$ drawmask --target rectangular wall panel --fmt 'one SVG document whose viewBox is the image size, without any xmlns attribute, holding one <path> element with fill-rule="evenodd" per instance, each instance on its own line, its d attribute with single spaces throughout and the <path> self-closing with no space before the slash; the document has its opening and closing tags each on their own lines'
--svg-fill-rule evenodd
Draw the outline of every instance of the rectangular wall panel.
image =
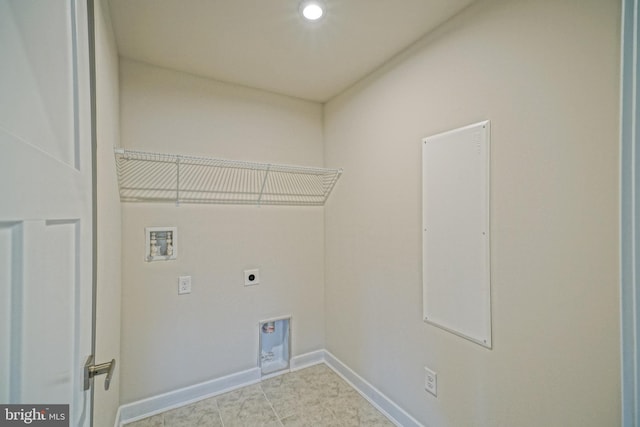
<svg viewBox="0 0 640 427">
<path fill-rule="evenodd" d="M 17 222 L 0 222 L 0 402 L 14 402 L 14 396 L 20 392 L 14 387 L 16 380 L 15 374 L 12 370 L 12 364 L 15 360 L 17 352 L 13 345 L 13 341 L 16 337 L 12 334 L 12 329 L 20 330 L 19 312 L 18 308 L 21 307 L 21 284 L 22 276 L 21 259 L 20 255 L 22 251 L 22 224 Z"/>
<path fill-rule="evenodd" d="M 435 325 L 487 347 L 491 347 L 489 196 L 490 123 L 485 121 L 423 139 L 423 278 L 424 320 Z"/>
<path fill-rule="evenodd" d="M 68 0 L 49 0 L 44 2 L 35 0 L 0 0 L 0 52 L 2 59 L 0 63 L 0 99 L 11 100 L 0 104 L 0 128 L 15 138 L 26 141 L 59 160 L 72 166 L 76 166 L 77 139 L 74 133 L 75 102 L 74 97 L 74 56 L 72 14 L 72 2 Z"/>
<path fill-rule="evenodd" d="M 80 361 L 74 360 L 75 348 L 78 332 L 79 311 L 77 305 L 79 301 L 79 290 L 77 269 L 78 251 L 78 223 L 74 221 L 30 221 L 24 223 L 24 278 L 22 286 L 21 330 L 13 330 L 11 334 L 20 335 L 19 346 L 21 354 L 13 369 L 20 372 L 19 382 L 21 393 L 20 399 L 24 401 L 58 403 L 71 403 L 73 395 L 75 365 Z"/>
</svg>

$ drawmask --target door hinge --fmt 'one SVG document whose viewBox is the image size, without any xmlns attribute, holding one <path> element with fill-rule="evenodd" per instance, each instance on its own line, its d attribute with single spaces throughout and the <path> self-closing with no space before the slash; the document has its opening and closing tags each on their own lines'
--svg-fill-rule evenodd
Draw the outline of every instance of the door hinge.
<svg viewBox="0 0 640 427">
<path fill-rule="evenodd" d="M 110 384 L 116 364 L 115 358 L 109 362 L 95 365 L 93 364 L 94 360 L 94 355 L 90 355 L 87 359 L 84 368 L 84 390 L 88 390 L 90 388 L 93 378 L 97 375 L 107 374 L 104 385 L 105 390 L 109 389 Z"/>
</svg>

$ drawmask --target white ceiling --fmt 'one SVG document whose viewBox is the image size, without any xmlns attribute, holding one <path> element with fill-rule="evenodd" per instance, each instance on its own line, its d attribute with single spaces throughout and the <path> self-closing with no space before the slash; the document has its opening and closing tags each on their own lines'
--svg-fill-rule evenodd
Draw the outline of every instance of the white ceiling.
<svg viewBox="0 0 640 427">
<path fill-rule="evenodd" d="M 352 85 L 469 4 L 474 0 L 324 0 L 328 13 L 318 22 L 309 22 L 302 19 L 298 11 L 300 0 L 110 0 L 111 14 L 119 52 L 121 56 L 222 81 L 320 102 L 326 101 Z"/>
</svg>

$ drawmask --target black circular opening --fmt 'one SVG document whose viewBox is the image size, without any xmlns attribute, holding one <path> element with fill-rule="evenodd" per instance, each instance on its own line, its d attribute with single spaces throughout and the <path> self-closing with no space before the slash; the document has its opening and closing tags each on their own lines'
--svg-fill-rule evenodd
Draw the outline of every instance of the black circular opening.
<svg viewBox="0 0 640 427">
<path fill-rule="evenodd" d="M 253 281 L 255 280 L 255 276 L 254 274 L 250 274 L 248 277 L 249 281 Z"/>
</svg>

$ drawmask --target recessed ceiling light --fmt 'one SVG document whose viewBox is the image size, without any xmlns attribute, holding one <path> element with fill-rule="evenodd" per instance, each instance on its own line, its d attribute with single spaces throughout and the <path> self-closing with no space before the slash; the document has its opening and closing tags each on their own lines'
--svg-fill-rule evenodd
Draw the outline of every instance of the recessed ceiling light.
<svg viewBox="0 0 640 427">
<path fill-rule="evenodd" d="M 324 5 L 321 1 L 315 0 L 309 0 L 301 2 L 299 10 L 302 16 L 308 20 L 313 21 L 318 20 L 323 17 L 324 13 Z"/>
</svg>

